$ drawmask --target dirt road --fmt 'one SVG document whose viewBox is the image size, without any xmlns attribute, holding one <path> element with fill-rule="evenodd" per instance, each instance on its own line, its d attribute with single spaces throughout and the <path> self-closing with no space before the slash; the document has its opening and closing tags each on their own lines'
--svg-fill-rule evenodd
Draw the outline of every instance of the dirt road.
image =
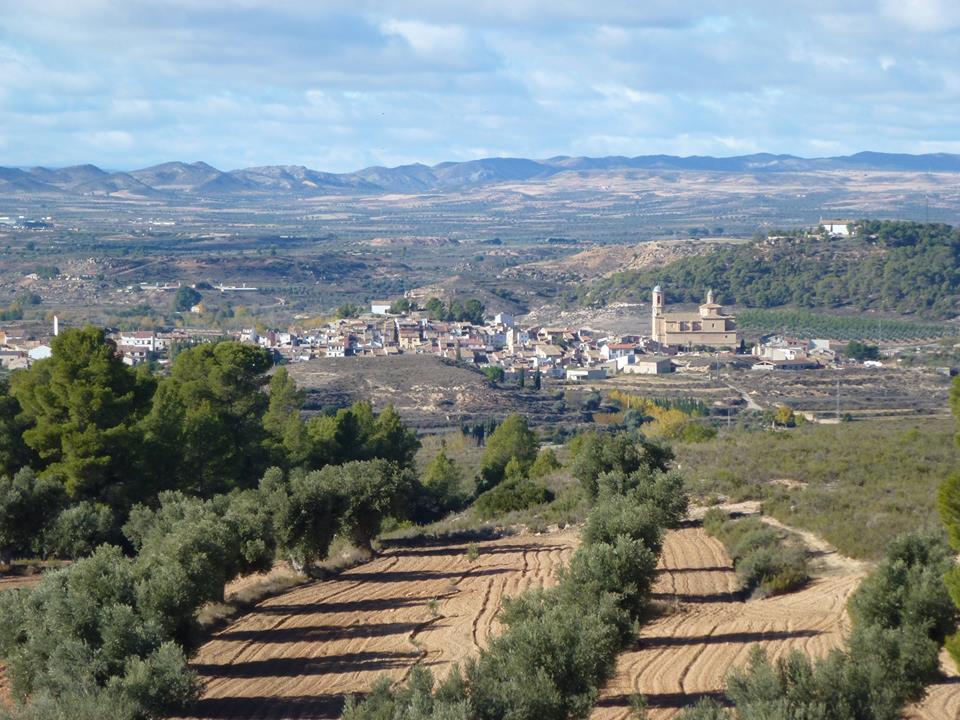
<svg viewBox="0 0 960 720">
<path fill-rule="evenodd" d="M 206 685 L 195 712 L 195 718 L 299 718 L 338 718 L 346 694 L 367 692 L 380 675 L 403 679 L 418 661 L 433 670 L 436 676 L 443 677 L 451 665 L 476 652 L 498 628 L 495 616 L 504 595 L 517 595 L 532 586 L 553 584 L 556 570 L 567 561 L 577 543 L 576 530 L 546 535 L 523 535 L 476 543 L 481 555 L 471 562 L 464 544 L 392 548 L 375 560 L 326 581 L 314 583 L 261 603 L 255 610 L 222 631 L 201 648 L 192 662 Z"/>
</svg>

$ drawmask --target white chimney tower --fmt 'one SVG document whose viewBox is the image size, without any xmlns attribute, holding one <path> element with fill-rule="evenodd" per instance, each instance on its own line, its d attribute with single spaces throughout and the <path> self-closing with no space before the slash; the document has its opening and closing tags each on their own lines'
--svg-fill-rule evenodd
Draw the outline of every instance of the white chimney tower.
<svg viewBox="0 0 960 720">
<path fill-rule="evenodd" d="M 59 334 L 59 323 L 58 316 L 55 315 L 53 319 L 53 332 L 54 336 L 58 336 Z"/>
</svg>

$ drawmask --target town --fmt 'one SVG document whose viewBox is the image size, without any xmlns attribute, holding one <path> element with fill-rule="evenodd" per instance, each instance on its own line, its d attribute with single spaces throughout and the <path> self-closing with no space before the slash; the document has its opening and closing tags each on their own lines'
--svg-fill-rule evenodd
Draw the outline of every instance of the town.
<svg viewBox="0 0 960 720">
<path fill-rule="evenodd" d="M 709 290 L 704 303 L 694 312 L 666 311 L 663 289 L 658 285 L 651 292 L 651 331 L 650 335 L 600 333 L 588 327 L 525 326 L 508 313 L 500 312 L 484 317 L 484 322 L 433 320 L 428 312 L 407 300 L 374 300 L 358 317 L 333 319 L 315 328 L 266 329 L 246 328 L 226 336 L 221 330 L 193 328 L 115 331 L 109 334 L 124 362 L 132 366 L 155 361 L 162 368 L 184 347 L 229 338 L 267 348 L 278 364 L 364 356 L 431 355 L 483 370 L 492 379 L 523 383 L 527 377 L 538 383 L 547 378 L 571 381 L 600 380 L 620 374 L 658 375 L 674 372 L 707 372 L 725 367 L 763 371 L 819 369 L 845 360 L 829 339 L 801 339 L 769 334 L 749 347 L 737 328 L 736 317 L 726 313 Z M 50 334 L 31 332 L 30 327 L 0 329 L 0 361 L 8 371 L 28 367 L 35 361 L 50 356 L 50 337 L 59 333 L 59 320 L 55 317 Z M 876 356 L 854 358 L 869 367 L 883 364 Z"/>
</svg>

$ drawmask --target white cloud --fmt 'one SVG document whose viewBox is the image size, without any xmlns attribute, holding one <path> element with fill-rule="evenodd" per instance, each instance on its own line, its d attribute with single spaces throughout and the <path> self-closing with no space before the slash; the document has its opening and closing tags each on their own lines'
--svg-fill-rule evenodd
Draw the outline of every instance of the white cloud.
<svg viewBox="0 0 960 720">
<path fill-rule="evenodd" d="M 445 56 L 456 56 L 463 52 L 470 42 L 463 28 L 452 25 L 436 25 L 418 21 L 407 21 L 393 19 L 380 23 L 380 28 L 385 34 L 402 37 L 417 53 L 430 58 L 439 58 Z"/>
</svg>

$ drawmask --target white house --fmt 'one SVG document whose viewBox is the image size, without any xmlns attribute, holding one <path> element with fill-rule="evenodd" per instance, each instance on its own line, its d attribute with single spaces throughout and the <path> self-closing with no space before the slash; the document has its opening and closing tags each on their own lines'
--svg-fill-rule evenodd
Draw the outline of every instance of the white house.
<svg viewBox="0 0 960 720">
<path fill-rule="evenodd" d="M 42 344 L 28 350 L 27 353 L 28 357 L 32 360 L 38 360 L 50 358 L 52 355 L 52 348 L 48 345 Z"/>
<path fill-rule="evenodd" d="M 347 344 L 341 341 L 331 341 L 326 347 L 325 356 L 329 358 L 342 358 L 346 357 L 347 349 Z"/>
<path fill-rule="evenodd" d="M 371 313 L 378 315 L 387 315 L 392 305 L 392 302 L 388 300 L 375 300 L 371 302 Z"/>
<path fill-rule="evenodd" d="M 637 345 L 629 343 L 609 343 L 602 346 L 600 350 L 602 357 L 606 360 L 611 360 L 623 357 L 629 357 L 635 355 Z"/>
<path fill-rule="evenodd" d="M 119 343 L 122 346 L 144 348 L 151 352 L 155 352 L 159 349 L 155 333 L 147 331 L 137 331 L 133 332 L 122 332 Z"/>
</svg>

